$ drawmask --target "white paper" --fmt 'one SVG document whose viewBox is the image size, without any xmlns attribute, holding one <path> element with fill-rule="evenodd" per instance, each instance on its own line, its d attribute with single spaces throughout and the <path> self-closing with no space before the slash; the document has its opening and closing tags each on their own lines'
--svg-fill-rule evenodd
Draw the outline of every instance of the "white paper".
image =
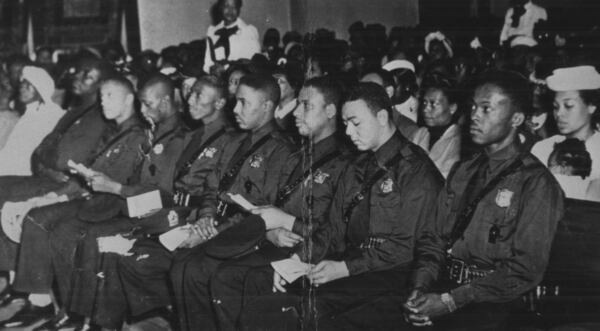
<svg viewBox="0 0 600 331">
<path fill-rule="evenodd" d="M 159 236 L 159 240 L 162 245 L 169 251 L 173 251 L 182 244 L 185 240 L 189 238 L 190 234 L 190 225 L 183 225 L 185 226 L 180 226 L 173 229 Z"/>
<path fill-rule="evenodd" d="M 231 200 L 246 210 L 249 211 L 256 208 L 256 206 L 251 203 L 241 195 L 237 194 L 227 193 Z"/>
<path fill-rule="evenodd" d="M 125 256 L 129 256 L 133 253 L 129 252 L 136 240 L 137 239 L 128 239 L 123 237 L 122 235 L 118 234 L 119 235 L 102 237 L 97 238 L 99 252 L 104 253 L 108 252 L 110 253 L 114 253 Z"/>
<path fill-rule="evenodd" d="M 157 189 L 153 191 L 126 198 L 129 217 L 135 218 L 144 216 L 163 208 L 160 193 Z"/>
<path fill-rule="evenodd" d="M 287 282 L 290 283 L 294 282 L 298 278 L 308 274 L 312 267 L 311 265 L 300 261 L 296 259 L 287 259 L 271 262 L 271 265 L 276 272 Z"/>
</svg>

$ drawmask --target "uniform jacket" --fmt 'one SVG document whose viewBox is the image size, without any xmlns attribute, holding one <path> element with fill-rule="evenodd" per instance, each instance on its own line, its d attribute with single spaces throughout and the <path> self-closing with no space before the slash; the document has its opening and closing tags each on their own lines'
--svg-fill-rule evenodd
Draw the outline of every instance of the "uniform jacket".
<svg viewBox="0 0 600 331">
<path fill-rule="evenodd" d="M 456 288 L 451 293 L 456 303 L 460 307 L 472 302 L 508 302 L 536 286 L 543 276 L 547 263 L 552 241 L 557 225 L 563 214 L 563 194 L 551 173 L 529 153 L 521 152 L 517 146 L 511 145 L 490 155 L 489 170 L 485 178 L 486 183 L 497 175 L 517 158 L 521 158 L 524 166 L 506 177 L 479 202 L 471 220 L 462 237 L 457 240 L 451 248 L 451 255 L 484 269 L 495 269 L 493 273 Z M 479 165 L 479 157 L 475 158 L 459 163 L 449 176 L 448 181 L 438 199 L 435 227 L 425 231 L 418 244 L 418 261 L 413 279 L 415 287 L 430 288 L 438 277 L 442 266 L 445 262 L 445 240 L 449 235 L 460 211 L 468 180 L 477 172 Z M 494 236 L 493 227 L 497 232 Z"/>
<path fill-rule="evenodd" d="M 346 264 L 351 275 L 372 271 L 385 270 L 410 263 L 413 258 L 415 241 L 424 226 L 432 221 L 433 213 L 432 207 L 444 180 L 423 150 L 408 141 L 397 132 L 374 153 L 363 153 L 349 165 L 341 177 L 331 209 L 327 225 L 315 233 L 313 247 L 313 264 L 325 258 L 342 259 Z M 385 169 L 385 173 L 367 192 L 363 201 L 355 207 L 347 223 L 345 219 L 345 214 L 355 194 L 360 191 L 364 183 L 370 175 L 366 175 L 367 169 L 371 173 L 381 168 Z M 369 247 L 361 247 L 361 242 L 369 241 L 369 237 L 380 244 Z M 388 167 L 384 165 L 399 152 L 401 156 L 400 160 Z M 358 243 L 356 238 L 361 238 Z"/>
</svg>

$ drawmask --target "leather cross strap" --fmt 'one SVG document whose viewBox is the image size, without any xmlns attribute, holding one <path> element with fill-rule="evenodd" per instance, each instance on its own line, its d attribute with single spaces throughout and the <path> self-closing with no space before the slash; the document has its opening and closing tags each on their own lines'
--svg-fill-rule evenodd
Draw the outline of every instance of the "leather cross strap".
<svg viewBox="0 0 600 331">
<path fill-rule="evenodd" d="M 269 140 L 272 138 L 272 134 L 267 134 L 258 141 L 241 157 L 239 159 L 234 165 L 229 168 L 225 174 L 221 179 L 219 183 L 219 192 L 227 191 L 233 184 L 235 179 L 240 171 L 243 164 L 247 159 L 251 155 Z"/>
</svg>

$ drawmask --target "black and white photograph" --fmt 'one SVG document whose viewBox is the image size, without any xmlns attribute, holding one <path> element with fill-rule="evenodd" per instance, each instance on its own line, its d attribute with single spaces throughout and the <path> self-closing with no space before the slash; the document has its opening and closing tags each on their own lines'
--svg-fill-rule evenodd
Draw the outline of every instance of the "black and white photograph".
<svg viewBox="0 0 600 331">
<path fill-rule="evenodd" d="M 593 0 L 0 0 L 0 331 L 600 331 L 600 1 Z"/>
</svg>

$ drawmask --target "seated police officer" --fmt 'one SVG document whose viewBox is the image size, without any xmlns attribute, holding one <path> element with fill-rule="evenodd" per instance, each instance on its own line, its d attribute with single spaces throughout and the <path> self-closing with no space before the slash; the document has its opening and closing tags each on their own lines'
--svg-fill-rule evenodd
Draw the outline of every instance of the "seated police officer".
<svg viewBox="0 0 600 331">
<path fill-rule="evenodd" d="M 471 114 L 470 136 L 474 143 L 481 147 L 482 151 L 471 159 L 461 162 L 451 171 L 445 188 L 438 199 L 435 225 L 425 231 L 417 244 L 417 263 L 412 279 L 412 292 L 405 304 L 406 317 L 410 323 L 417 326 L 432 325 L 441 330 L 467 330 L 499 329 L 504 327 L 510 312 L 521 295 L 532 289 L 541 281 L 548 261 L 551 245 L 557 225 L 563 214 L 563 196 L 560 188 L 548 170 L 528 152 L 521 150 L 516 130 L 523 123 L 528 106 L 527 82 L 517 74 L 509 72 L 493 72 L 482 76 L 474 92 Z"/>
<path fill-rule="evenodd" d="M 413 246 L 421 230 L 433 217 L 432 207 L 444 180 L 422 149 L 402 137 L 393 124 L 391 103 L 383 88 L 374 83 L 361 83 L 352 88 L 342 108 L 342 118 L 346 126 L 346 133 L 361 153 L 346 169 L 340 179 L 326 224 L 314 231 L 308 254 L 291 256 L 313 265 L 306 276 L 284 288 L 285 282 L 271 266 L 251 270 L 246 278 L 245 303 L 240 321 L 241 328 L 282 330 L 296 328 L 299 321 L 306 328 L 323 330 L 391 328 L 390 320 L 399 314 L 385 314 L 383 310 L 353 313 L 354 307 L 371 305 L 378 300 L 393 300 L 401 293 L 414 253 Z M 292 219 L 282 217 L 271 208 L 262 208 L 256 211 L 264 220 L 267 228 L 288 227 Z M 304 279 L 310 281 L 314 297 L 303 287 Z M 272 293 L 273 288 L 285 293 Z"/>
<path fill-rule="evenodd" d="M 227 193 L 238 193 L 255 205 L 274 204 L 280 188 L 287 179 L 283 171 L 292 151 L 292 145 L 277 130 L 276 124 L 273 120 L 273 113 L 278 101 L 280 93 L 277 83 L 273 77 L 258 75 L 249 75 L 242 78 L 236 94 L 237 102 L 234 112 L 239 125 L 245 132 L 227 144 L 219 159 L 207 178 L 200 206 L 196 206 L 196 218 L 189 220 L 194 224 L 191 236 L 175 252 L 170 252 L 159 243 L 151 238 L 137 241 L 132 249 L 133 255 L 121 258 L 119 262 L 119 272 L 132 316 L 150 315 L 161 312 L 161 308 L 172 305 L 169 275 L 171 263 L 175 266 L 181 265 L 182 274 L 192 275 L 199 269 L 205 268 L 210 275 L 216 264 L 204 263 L 204 242 L 215 234 L 244 220 L 249 214 L 230 199 Z M 197 309 L 197 305 L 187 304 L 194 293 L 181 293 L 178 288 L 174 288 L 177 311 Z M 215 228 L 208 233 L 207 228 Z"/>
</svg>

